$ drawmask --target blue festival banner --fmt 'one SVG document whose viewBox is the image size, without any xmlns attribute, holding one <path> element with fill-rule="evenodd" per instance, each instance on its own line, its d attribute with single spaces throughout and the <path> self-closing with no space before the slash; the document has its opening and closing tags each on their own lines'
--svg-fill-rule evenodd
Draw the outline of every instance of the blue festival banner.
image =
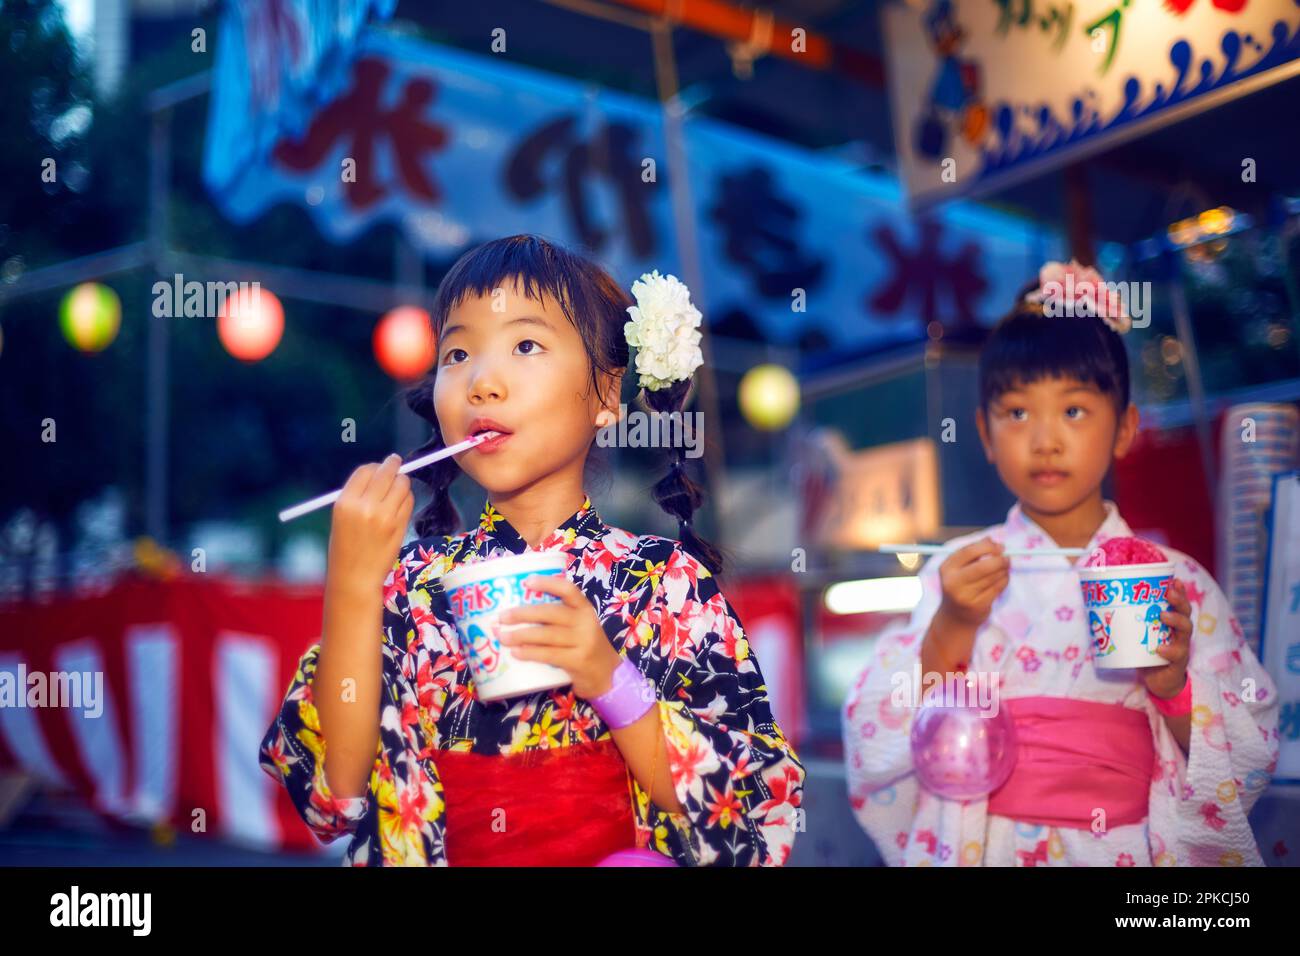
<svg viewBox="0 0 1300 956">
<path fill-rule="evenodd" d="M 371 27 L 358 36 L 347 82 L 293 134 L 277 142 L 263 161 L 222 183 L 207 180 L 215 200 L 229 218 L 245 224 L 280 202 L 305 205 L 322 235 L 337 244 L 355 241 L 376 223 L 396 223 L 427 256 L 449 259 L 478 242 L 517 232 L 536 232 L 587 250 L 627 286 L 645 270 L 682 275 L 674 227 L 663 114 L 658 104 L 507 62 L 503 57 L 466 54 Z M 1059 237 L 1021 220 L 968 203 L 955 203 L 928 217 L 912 218 L 896 180 L 705 118 L 688 115 L 682 124 L 704 285 L 697 302 L 711 323 L 725 316 L 773 344 L 793 346 L 810 334 L 833 348 L 867 349 L 923 337 L 933 321 L 949 329 L 997 318 L 1045 256 L 1059 251 Z"/>
<path fill-rule="evenodd" d="M 298 134 L 317 107 L 333 98 L 346 80 L 354 44 L 368 20 L 390 18 L 398 0 L 227 0 L 222 10 L 213 76 L 213 91 L 203 175 L 214 190 L 224 190 L 243 170 L 260 165 L 270 147 L 287 133 Z"/>
</svg>

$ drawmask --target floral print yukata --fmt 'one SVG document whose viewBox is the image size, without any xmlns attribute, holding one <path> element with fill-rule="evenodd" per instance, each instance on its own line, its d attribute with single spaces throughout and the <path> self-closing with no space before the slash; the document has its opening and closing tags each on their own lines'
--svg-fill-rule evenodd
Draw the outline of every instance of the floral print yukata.
<svg viewBox="0 0 1300 956">
<path fill-rule="evenodd" d="M 606 526 L 586 495 L 582 506 L 534 549 L 568 555 L 567 577 L 588 596 L 612 645 L 654 683 L 670 763 L 656 772 L 669 774 L 683 813 L 670 813 L 655 807 L 629 772 L 628 781 L 639 841 L 685 865 L 779 865 L 785 863 L 802 820 L 803 767 L 773 718 L 764 681 L 741 624 L 712 574 L 676 540 Z M 351 834 L 344 865 L 446 865 L 444 800 L 437 767 L 440 750 L 503 755 L 610 740 L 610 731 L 590 705 L 564 688 L 488 703 L 478 701 L 439 577 L 459 565 L 528 550 L 527 543 L 488 500 L 474 531 L 417 539 L 403 546 L 384 586 L 380 739 L 366 794 L 343 800 L 331 794 L 323 770 L 325 745 L 312 695 L 320 644 L 308 648 L 261 746 L 260 765 L 284 785 L 302 819 L 322 843 Z"/>
<path fill-rule="evenodd" d="M 1146 820 L 1101 831 L 1022 822 L 987 813 L 987 797 L 961 802 L 937 796 L 921 788 L 913 768 L 908 736 L 916 709 L 893 704 L 894 674 L 913 672 L 923 638 L 942 598 L 939 571 L 946 554 L 931 556 L 919 573 L 924 593 L 910 620 L 886 629 L 876 640 L 872 657 L 851 691 L 841 714 L 852 810 L 889 865 L 1100 866 L 1206 866 L 1263 865 L 1247 814 L 1268 783 L 1278 757 L 1278 697 L 1275 685 L 1249 647 L 1223 593 L 1207 571 L 1180 551 L 1161 546 L 1187 590 L 1193 616 L 1188 675 L 1192 689 L 1190 753 L 1184 753 L 1151 700 L 1137 669 L 1097 670 L 1093 665 L 1078 573 L 1065 557 L 1013 557 L 1010 581 L 975 637 L 968 670 L 1000 674 L 1002 699 L 1048 695 L 1122 706 L 1146 713 L 1156 749 Z M 948 542 L 954 550 L 987 536 L 1011 548 L 1055 547 L 1051 537 L 1015 504 L 1004 523 Z M 1107 516 L 1086 549 L 1133 533 L 1112 501 L 1104 501 Z"/>
</svg>

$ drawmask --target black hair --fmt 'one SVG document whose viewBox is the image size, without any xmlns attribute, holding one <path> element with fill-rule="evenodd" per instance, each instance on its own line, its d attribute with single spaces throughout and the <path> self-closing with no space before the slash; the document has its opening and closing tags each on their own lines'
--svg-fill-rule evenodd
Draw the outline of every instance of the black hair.
<svg viewBox="0 0 1300 956">
<path fill-rule="evenodd" d="M 1118 415 L 1122 415 L 1130 401 L 1130 378 L 1128 358 L 1122 338 L 1100 318 L 1092 315 L 1045 315 L 1041 304 L 1028 301 L 1023 297 L 1039 287 L 1035 280 L 1022 290 L 1015 307 L 999 321 L 981 350 L 979 358 L 979 402 L 987 415 L 989 404 L 1007 391 L 1046 378 L 1072 378 L 1095 386 L 1112 400 Z"/>
<path fill-rule="evenodd" d="M 589 358 L 592 388 L 600 390 L 602 375 L 626 372 L 631 354 L 623 331 L 633 299 L 598 263 L 537 235 L 519 234 L 492 240 L 465 252 L 449 269 L 438 288 L 430 310 L 435 340 L 439 342 L 451 311 L 467 297 L 488 295 L 513 278 L 526 296 L 540 302 L 544 294 L 551 295 L 580 334 Z M 680 543 L 713 573 L 721 573 L 723 562 L 719 550 L 698 535 L 690 522 L 703 501 L 703 493 L 686 472 L 685 448 L 670 449 L 669 472 L 654 485 L 653 496 L 660 507 L 677 519 Z M 454 534 L 461 523 L 449 490 L 461 467 L 450 457 L 410 474 L 430 487 L 430 500 L 414 521 L 418 536 Z M 438 367 L 437 361 L 425 378 L 405 391 L 407 406 L 432 426 L 431 439 L 406 457 L 415 457 L 445 447 L 432 398 Z M 689 378 L 665 389 L 643 392 L 644 403 L 654 411 L 680 411 L 691 385 Z"/>
</svg>

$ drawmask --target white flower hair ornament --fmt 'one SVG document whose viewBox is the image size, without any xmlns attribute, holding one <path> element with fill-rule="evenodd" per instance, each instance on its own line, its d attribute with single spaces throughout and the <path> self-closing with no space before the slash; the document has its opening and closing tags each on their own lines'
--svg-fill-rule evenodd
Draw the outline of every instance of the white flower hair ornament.
<svg viewBox="0 0 1300 956">
<path fill-rule="evenodd" d="M 680 381 L 689 380 L 703 362 L 700 327 L 702 314 L 691 304 L 689 288 L 672 275 L 662 276 L 656 271 L 642 275 L 631 287 L 637 304 L 626 308 L 632 319 L 624 325 L 625 337 L 629 345 L 636 348 L 635 366 L 641 387 L 652 391 L 670 387 Z"/>
<path fill-rule="evenodd" d="M 1118 334 L 1125 334 L 1132 326 L 1119 286 L 1106 283 L 1098 271 L 1072 260 L 1068 263 L 1052 261 L 1044 264 L 1039 272 L 1039 288 L 1025 295 L 1025 301 L 1043 305 L 1044 314 L 1053 317 L 1060 315 L 1097 317 Z"/>
</svg>

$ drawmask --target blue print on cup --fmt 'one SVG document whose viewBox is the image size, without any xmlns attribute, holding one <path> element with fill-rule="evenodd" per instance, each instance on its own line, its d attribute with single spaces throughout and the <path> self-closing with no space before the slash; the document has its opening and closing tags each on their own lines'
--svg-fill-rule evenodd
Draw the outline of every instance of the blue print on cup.
<svg viewBox="0 0 1300 956">
<path fill-rule="evenodd" d="M 1168 609 L 1167 592 L 1172 580 L 1172 564 L 1165 564 L 1166 572 L 1158 565 L 1135 567 L 1130 571 L 1124 566 L 1083 568 L 1079 572 L 1089 631 L 1091 658 L 1100 667 L 1131 667 L 1158 666 L 1167 662 L 1156 651 L 1171 641 L 1171 628 L 1161 620 L 1161 614 Z"/>
<path fill-rule="evenodd" d="M 461 634 L 471 672 L 479 682 L 494 680 L 510 672 L 513 658 L 503 652 L 495 627 L 481 623 L 488 616 L 509 608 L 546 603 L 559 603 L 560 599 L 548 593 L 527 587 L 523 582 L 530 577 L 542 576 L 548 572 L 526 571 L 447 589 L 448 601 Z"/>
<path fill-rule="evenodd" d="M 500 646 L 490 633 L 476 623 L 470 622 L 465 629 L 465 643 L 469 659 L 469 666 L 475 670 L 471 671 L 487 674 L 495 674 L 502 671 L 504 662 L 500 653 Z"/>
</svg>

